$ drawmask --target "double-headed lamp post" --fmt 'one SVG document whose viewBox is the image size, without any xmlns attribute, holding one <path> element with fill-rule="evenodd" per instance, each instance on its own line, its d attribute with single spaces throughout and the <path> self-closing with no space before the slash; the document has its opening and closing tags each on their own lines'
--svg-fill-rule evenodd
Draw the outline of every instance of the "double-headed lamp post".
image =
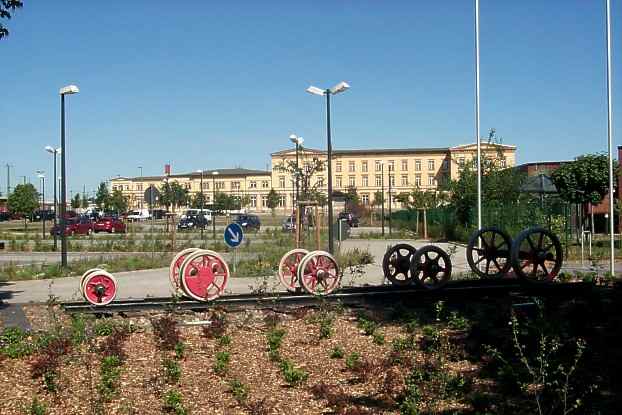
<svg viewBox="0 0 622 415">
<path fill-rule="evenodd" d="M 322 89 L 311 85 L 306 91 L 312 94 L 326 97 L 327 131 L 327 160 L 328 182 L 328 193 L 327 197 L 328 203 L 328 225 L 329 251 L 332 255 L 334 252 L 333 233 L 332 190 L 332 147 L 331 138 L 330 115 L 330 96 L 345 92 L 350 86 L 346 82 L 342 81 L 332 88 Z"/>
<path fill-rule="evenodd" d="M 215 222 L 216 220 L 216 189 L 215 180 L 216 176 L 220 173 L 218 171 L 214 171 L 210 174 L 212 174 L 212 190 L 213 194 L 212 199 L 212 219 L 213 237 L 214 241 L 216 238 Z"/>
<path fill-rule="evenodd" d="M 200 212 L 201 220 L 205 219 L 204 218 L 203 212 L 204 206 L 203 183 L 203 170 L 196 170 L 198 171 L 196 172 L 200 174 L 200 193 L 201 197 L 200 202 Z M 204 236 L 204 225 L 202 225 L 201 228 L 201 240 L 203 240 Z"/>
<path fill-rule="evenodd" d="M 46 222 L 45 214 L 46 216 L 45 209 L 45 180 L 44 171 L 40 170 L 37 170 L 36 173 L 37 173 L 37 177 L 41 179 L 41 184 L 42 206 L 41 210 L 42 222 L 42 237 L 44 240 L 46 236 L 45 233 L 45 220 Z"/>
<path fill-rule="evenodd" d="M 66 152 L 67 154 L 65 143 L 65 95 L 75 94 L 79 92 L 79 88 L 74 85 L 69 85 L 60 89 L 59 93 L 61 98 L 61 168 L 61 185 L 60 218 L 61 246 L 61 267 L 67 267 L 67 250 L 66 227 Z"/>
<path fill-rule="evenodd" d="M 61 153 L 61 148 L 55 148 L 50 146 L 46 146 L 45 149 L 47 152 L 53 155 L 53 175 L 52 179 L 54 186 L 54 225 L 57 225 L 58 210 L 57 189 L 57 184 L 58 180 L 57 175 L 57 154 Z M 52 232 L 54 233 L 54 251 L 58 250 L 57 249 L 57 236 L 56 232 Z"/>
</svg>

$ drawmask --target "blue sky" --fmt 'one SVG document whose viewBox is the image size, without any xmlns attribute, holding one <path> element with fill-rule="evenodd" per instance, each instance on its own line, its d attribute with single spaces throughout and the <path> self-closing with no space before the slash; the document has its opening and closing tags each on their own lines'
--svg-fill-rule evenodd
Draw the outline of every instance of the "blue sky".
<svg viewBox="0 0 622 415">
<path fill-rule="evenodd" d="M 98 2 L 25 0 L 25 5 L 8 24 L 12 35 L 0 42 L 1 84 L 0 117 L 0 164 L 12 163 L 11 178 L 25 175 L 34 182 L 36 169 L 51 171 L 51 159 L 42 147 L 59 144 L 59 87 L 73 82 L 81 88 L 80 94 L 69 97 L 68 173 L 70 190 L 94 189 L 99 181 L 118 175 L 139 175 L 139 164 L 146 175 L 162 173 L 164 163 L 171 163 L 176 173 L 199 169 L 232 167 L 265 168 L 271 152 L 287 147 L 289 133 L 301 134 L 309 147 L 325 148 L 325 109 L 323 99 L 304 93 L 307 85 L 330 86 L 345 79 L 352 88 L 333 100 L 333 146 L 339 148 L 450 146 L 474 141 L 474 8 L 471 0 L 349 1 L 212 1 L 186 0 L 181 7 L 170 7 L 176 2 L 152 0 Z M 493 126 L 507 144 L 518 145 L 518 162 L 569 159 L 586 152 L 606 151 L 604 0 L 510 1 L 481 0 L 481 118 L 482 136 Z M 614 144 L 622 144 L 622 52 L 622 2 L 613 1 Z M 0 168 L 0 190 L 6 191 L 6 167 Z"/>
</svg>

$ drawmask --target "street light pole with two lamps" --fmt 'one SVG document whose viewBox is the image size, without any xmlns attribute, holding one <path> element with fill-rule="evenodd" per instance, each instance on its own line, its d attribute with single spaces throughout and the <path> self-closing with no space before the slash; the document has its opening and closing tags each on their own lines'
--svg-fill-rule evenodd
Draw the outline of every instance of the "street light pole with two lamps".
<svg viewBox="0 0 622 415">
<path fill-rule="evenodd" d="M 197 170 L 197 173 L 200 173 L 200 196 L 201 194 L 200 202 L 200 206 L 201 228 L 201 241 L 203 241 L 204 237 L 204 221 L 203 223 L 204 217 L 203 211 L 204 209 L 204 204 L 203 183 L 203 175 L 204 171 L 202 170 Z"/>
<path fill-rule="evenodd" d="M 54 226 L 58 225 L 57 224 L 58 212 L 58 207 L 57 188 L 58 184 L 57 171 L 57 154 L 61 153 L 61 148 L 55 148 L 50 146 L 46 146 L 45 149 L 47 152 L 53 155 L 53 175 L 52 179 L 54 186 Z M 58 233 L 54 232 L 54 251 L 57 251 L 58 247 L 57 246 L 57 234 Z"/>
<path fill-rule="evenodd" d="M 333 229 L 332 194 L 332 150 L 331 135 L 330 112 L 330 96 L 344 92 L 351 87 L 346 82 L 342 81 L 332 88 L 323 89 L 313 86 L 306 89 L 307 92 L 315 95 L 327 97 L 326 98 L 327 130 L 327 160 L 328 182 L 328 193 L 327 197 L 328 203 L 328 231 L 329 245 L 328 252 L 334 254 Z"/>
<path fill-rule="evenodd" d="M 42 227 L 42 239 L 46 239 L 45 228 L 46 215 L 45 208 L 45 180 L 44 171 L 40 170 L 37 170 L 36 173 L 37 173 L 37 177 L 41 179 L 41 185 L 42 205 L 41 209 Z"/>
<path fill-rule="evenodd" d="M 216 238 L 215 222 L 216 220 L 216 189 L 215 180 L 216 176 L 220 173 L 218 171 L 214 171 L 210 174 L 212 174 L 212 189 L 213 193 L 212 200 L 212 219 L 213 237 L 214 241 Z"/>
</svg>

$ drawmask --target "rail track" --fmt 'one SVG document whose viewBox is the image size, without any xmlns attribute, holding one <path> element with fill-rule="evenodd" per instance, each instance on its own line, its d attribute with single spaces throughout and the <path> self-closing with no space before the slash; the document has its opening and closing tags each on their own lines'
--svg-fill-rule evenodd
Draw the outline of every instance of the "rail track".
<svg viewBox="0 0 622 415">
<path fill-rule="evenodd" d="M 465 301 L 489 297 L 516 296 L 575 297 L 584 297 L 593 295 L 596 291 L 594 285 L 582 282 L 570 283 L 536 284 L 525 283 L 515 279 L 495 280 L 466 280 L 453 282 L 440 290 L 431 290 L 415 287 L 379 286 L 345 287 L 330 295 L 322 297 L 315 296 L 304 293 L 291 293 L 281 292 L 277 293 L 225 295 L 207 303 L 185 299 L 178 300 L 168 297 L 118 300 L 102 306 L 95 306 L 87 302 L 61 302 L 61 307 L 69 313 L 107 314 L 175 310 L 184 310 L 199 311 L 219 307 L 231 310 L 315 306 L 324 303 L 335 303 L 349 306 L 379 304 L 386 304 L 396 300 L 406 304 L 448 299 L 459 299 Z"/>
</svg>

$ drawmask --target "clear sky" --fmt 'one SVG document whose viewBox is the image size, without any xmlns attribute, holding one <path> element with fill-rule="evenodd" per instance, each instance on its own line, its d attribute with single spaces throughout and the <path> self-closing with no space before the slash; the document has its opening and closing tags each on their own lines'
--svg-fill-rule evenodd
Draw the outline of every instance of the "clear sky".
<svg viewBox="0 0 622 415">
<path fill-rule="evenodd" d="M 334 148 L 423 147 L 450 146 L 474 141 L 474 2 L 470 0 L 423 1 L 327 0 L 300 1 L 254 0 L 189 0 L 182 2 L 154 0 L 110 1 L 24 0 L 25 5 L 7 24 L 12 34 L 0 42 L 0 164 L 12 163 L 11 178 L 25 175 L 34 182 L 36 169 L 51 171 L 51 156 L 43 151 L 44 145 L 59 145 L 59 88 L 72 82 L 80 87 L 80 94 L 69 96 L 68 169 L 70 190 L 94 189 L 99 181 L 118 175 L 138 175 L 140 165 L 145 175 L 161 174 L 164 163 L 171 163 L 174 172 L 238 166 L 265 169 L 270 153 L 287 147 L 289 133 L 301 134 L 309 147 L 326 148 L 324 101 L 305 92 L 307 85 L 330 86 L 344 79 L 352 88 L 333 100 Z M 481 135 L 493 126 L 506 143 L 518 145 L 518 162 L 570 159 L 581 153 L 607 151 L 606 120 L 604 0 L 481 0 Z M 622 144 L 622 1 L 613 0 L 614 145 Z M 6 191 L 6 167 L 0 168 L 0 190 Z"/>
</svg>

